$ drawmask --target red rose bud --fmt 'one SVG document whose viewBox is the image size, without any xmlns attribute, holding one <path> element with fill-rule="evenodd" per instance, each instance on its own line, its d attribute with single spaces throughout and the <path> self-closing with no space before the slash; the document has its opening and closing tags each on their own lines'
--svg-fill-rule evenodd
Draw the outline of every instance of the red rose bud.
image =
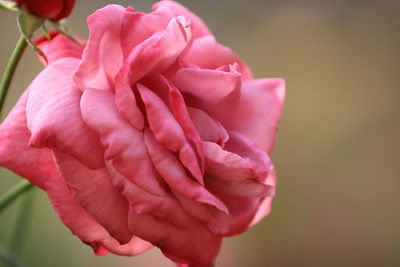
<svg viewBox="0 0 400 267">
<path fill-rule="evenodd" d="M 68 17 L 72 10 L 76 0 L 44 0 L 46 1 L 40 0 L 14 0 L 21 8 L 33 14 L 53 20 L 58 20 L 63 18 Z"/>
</svg>

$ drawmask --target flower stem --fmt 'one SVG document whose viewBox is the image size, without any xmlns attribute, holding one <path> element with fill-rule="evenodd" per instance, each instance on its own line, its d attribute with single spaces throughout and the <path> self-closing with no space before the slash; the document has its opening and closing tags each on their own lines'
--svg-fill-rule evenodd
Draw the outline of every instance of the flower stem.
<svg viewBox="0 0 400 267">
<path fill-rule="evenodd" d="M 18 267 L 22 267 L 23 265 L 13 252 L 10 251 L 6 248 L 0 245 L 0 264 L 1 267 L 9 266 Z M 3 264 L 1 264 L 2 263 L 1 260 L 3 261 Z"/>
<path fill-rule="evenodd" d="M 25 180 L 23 180 L 16 185 L 10 189 L 4 194 L 0 197 L 0 214 L 4 208 L 5 208 L 16 199 L 19 195 L 28 190 L 32 188 L 33 186 L 29 181 Z"/>
<path fill-rule="evenodd" d="M 20 196 L 18 200 L 18 204 L 15 210 L 15 214 L 14 221 L 12 225 L 12 228 L 9 234 L 7 245 L 9 250 L 13 252 L 18 257 L 22 249 L 23 241 L 22 237 L 24 237 L 27 229 L 26 224 L 28 223 L 32 205 L 33 205 L 34 195 L 35 190 L 29 190 L 24 192 Z"/>
<path fill-rule="evenodd" d="M 27 45 L 27 44 L 23 36 L 21 35 L 13 52 L 10 58 L 4 74 L 0 85 L 0 112 L 1 112 L 10 84 L 18 63 Z"/>
</svg>

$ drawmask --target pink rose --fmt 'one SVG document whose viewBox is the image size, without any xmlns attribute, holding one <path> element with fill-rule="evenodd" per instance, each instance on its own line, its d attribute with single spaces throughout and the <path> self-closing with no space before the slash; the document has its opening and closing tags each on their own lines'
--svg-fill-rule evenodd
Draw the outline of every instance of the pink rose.
<svg viewBox="0 0 400 267">
<path fill-rule="evenodd" d="M 224 237 L 242 233 L 269 213 L 275 186 L 275 173 L 269 157 L 274 144 L 284 96 L 284 82 L 280 79 L 253 79 L 251 72 L 235 53 L 217 42 L 202 20 L 179 4 L 169 1 L 163 1 L 154 5 L 151 14 L 140 13 L 115 5 L 109 5 L 87 18 L 91 36 L 83 49 L 61 35 L 56 35 L 50 42 L 43 38 L 36 41 L 47 56 L 49 64 L 31 84 L 0 128 L 0 165 L 11 169 L 46 191 L 54 208 L 66 226 L 85 243 L 91 245 L 98 256 L 110 252 L 122 255 L 137 255 L 157 245 L 167 257 L 174 261 L 195 266 L 212 266 Z"/>
</svg>

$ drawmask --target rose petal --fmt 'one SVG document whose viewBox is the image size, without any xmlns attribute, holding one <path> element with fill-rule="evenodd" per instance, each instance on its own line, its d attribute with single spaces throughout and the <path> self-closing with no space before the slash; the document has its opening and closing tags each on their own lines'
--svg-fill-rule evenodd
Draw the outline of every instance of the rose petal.
<svg viewBox="0 0 400 267">
<path fill-rule="evenodd" d="M 52 154 L 50 149 L 46 148 L 39 149 L 30 147 L 29 144 L 29 139 L 31 134 L 27 126 L 25 110 L 29 92 L 28 90 L 23 93 L 18 102 L 0 126 L 0 166 L 2 166 L 10 169 L 19 175 L 27 179 L 40 188 L 44 189 L 45 180 L 49 177 L 58 173 L 56 166 L 54 163 Z"/>
<path fill-rule="evenodd" d="M 257 212 L 250 225 L 252 226 L 258 223 L 259 222 L 266 216 L 270 213 L 271 209 L 272 199 L 274 198 L 270 197 L 265 197 L 262 201 L 257 211 Z M 265 183 L 270 185 L 271 186 L 276 187 L 276 174 L 274 169 L 272 165 L 271 166 L 271 167 L 266 178 Z"/>
<path fill-rule="evenodd" d="M 110 175 L 105 168 L 96 170 L 92 170 L 87 168 L 78 161 L 67 154 L 61 152 L 54 149 L 53 153 L 59 170 L 69 186 L 73 194 L 76 201 L 85 209 L 116 239 L 122 244 L 128 243 L 132 236 L 129 231 L 127 226 L 128 204 L 127 200 L 123 197 L 120 191 L 113 187 Z"/>
<path fill-rule="evenodd" d="M 130 242 L 124 245 L 120 245 L 118 241 L 111 237 L 105 229 L 84 209 L 74 200 L 72 193 L 65 181 L 60 175 L 55 175 L 46 180 L 46 190 L 52 205 L 65 225 L 84 242 L 92 246 L 99 255 L 104 255 L 106 249 L 116 254 L 130 256 L 138 255 L 150 249 L 153 246 L 148 242 L 143 240 L 135 236 L 131 238 Z"/>
<path fill-rule="evenodd" d="M 199 183 L 203 185 L 203 176 L 196 154 L 190 144 L 189 144 L 181 127 L 177 122 L 171 112 L 162 100 L 150 90 L 139 83 L 137 87 L 145 106 L 148 121 L 150 128 L 153 132 L 157 140 L 166 146 L 170 150 L 174 152 L 179 152 L 179 158 L 182 163 L 191 173 Z"/>
<path fill-rule="evenodd" d="M 209 142 L 203 142 L 203 144 L 206 162 L 206 172 L 217 179 L 223 180 L 231 182 L 238 182 L 243 181 L 249 179 L 255 179 L 257 176 L 254 164 L 248 159 L 243 158 L 236 154 L 225 150 L 215 143 Z"/>
<path fill-rule="evenodd" d="M 143 132 L 131 127 L 131 126 L 118 112 L 114 100 L 114 95 L 107 91 L 92 89 L 87 89 L 83 94 L 81 101 L 82 118 L 92 130 L 99 134 L 101 142 L 105 149 L 105 158 L 112 161 L 117 170 L 134 183 L 148 192 L 155 195 L 164 196 L 165 192 L 157 180 L 148 155 L 144 142 Z"/>
<path fill-rule="evenodd" d="M 78 45 L 67 37 L 55 30 L 50 32 L 51 41 L 49 41 L 46 36 L 42 36 L 34 40 L 34 44 L 38 45 L 47 58 L 47 64 L 42 57 L 38 57 L 44 65 L 50 64 L 55 61 L 62 58 L 68 57 L 81 58 L 83 50 L 83 46 Z M 75 35 L 75 38 L 81 42 L 81 43 L 85 43 L 85 40 Z"/>
<path fill-rule="evenodd" d="M 129 228 L 132 233 L 146 240 L 148 240 L 161 249 L 163 253 L 173 261 L 187 262 L 196 265 L 212 266 L 221 245 L 221 237 L 218 236 L 211 233 L 206 226 L 194 220 L 191 224 L 187 225 L 187 228 L 179 228 L 165 221 L 158 220 L 150 215 L 137 215 L 133 209 L 131 209 L 129 215 Z"/>
<path fill-rule="evenodd" d="M 228 121 L 223 125 L 229 130 L 233 130 L 239 132 L 253 140 L 259 147 L 270 154 L 275 144 L 275 136 L 278 128 L 278 124 L 281 116 L 281 111 L 283 103 L 285 90 L 285 85 L 283 79 L 263 79 L 243 82 L 240 101 L 234 117 Z"/>
<path fill-rule="evenodd" d="M 163 77 L 164 82 L 166 83 L 169 89 L 169 97 L 170 107 L 177 121 L 181 126 L 187 138 L 193 143 L 197 153 L 199 160 L 202 173 L 204 173 L 204 155 L 203 148 L 200 136 L 196 129 L 196 128 L 190 118 L 189 113 L 182 95 L 176 87 L 169 81 Z"/>
<path fill-rule="evenodd" d="M 132 125 L 138 129 L 143 129 L 143 118 L 139 116 L 139 110 L 134 100 L 134 96 L 132 92 L 131 86 L 146 75 L 153 72 L 163 72 L 175 62 L 177 58 L 187 46 L 191 38 L 191 28 L 183 17 L 178 17 L 171 20 L 165 31 L 156 33 L 139 45 L 134 48 L 125 62 L 117 77 L 116 90 L 116 103 L 119 111 L 129 120 Z"/>
<path fill-rule="evenodd" d="M 158 221 L 167 221 L 176 227 L 183 228 L 194 222 L 184 211 L 177 200 L 169 193 L 164 196 L 158 196 L 149 193 L 132 183 L 118 172 L 108 160 L 106 165 L 109 172 L 112 177 L 113 183 L 116 187 L 121 189 L 123 194 L 129 202 L 131 208 L 133 208 L 137 214 L 154 216 Z"/>
<path fill-rule="evenodd" d="M 187 62 L 198 66 L 205 69 L 215 69 L 221 66 L 226 65 L 237 63 L 239 64 L 239 71 L 242 75 L 242 80 L 247 80 L 252 79 L 252 75 L 250 70 L 231 49 L 218 43 L 212 35 L 208 35 L 203 37 L 195 39 L 192 44 L 191 48 L 185 54 L 182 58 L 182 60 Z"/>
<path fill-rule="evenodd" d="M 51 64 L 38 75 L 31 85 L 27 107 L 27 124 L 32 134 L 29 143 L 30 146 L 38 148 L 46 147 L 55 148 L 70 154 L 78 159 L 87 166 L 94 169 L 104 167 L 104 162 L 103 157 L 104 153 L 100 143 L 96 134 L 89 129 L 83 122 L 81 118 L 79 104 L 81 93 L 77 88 L 72 78 L 72 73 L 78 62 L 77 58 L 64 58 L 56 61 Z"/>
<path fill-rule="evenodd" d="M 98 10 L 87 19 L 90 33 L 89 39 L 83 53 L 82 60 L 74 74 L 74 79 L 80 89 L 83 90 L 87 88 L 95 88 L 112 91 L 114 86 L 115 76 L 122 66 L 123 62 L 123 54 L 120 40 L 122 27 L 123 16 L 125 12 L 124 8 L 118 5 L 110 5 Z M 109 55 L 112 50 L 112 56 Z"/>
<path fill-rule="evenodd" d="M 207 191 L 206 189 L 193 181 L 187 176 L 184 169 L 174 155 L 155 139 L 154 135 L 147 128 L 145 131 L 145 139 L 146 145 L 153 163 L 157 171 L 164 179 L 170 187 L 187 198 L 206 204 L 211 205 L 222 211 L 227 213 L 228 211 L 224 204 Z"/>
<path fill-rule="evenodd" d="M 223 148 L 226 142 L 230 138 L 224 127 L 217 121 L 213 119 L 209 116 L 204 111 L 192 107 L 188 107 L 187 109 L 189 113 L 191 120 L 195 126 L 197 131 L 202 139 L 200 140 L 216 143 Z"/>
<path fill-rule="evenodd" d="M 219 103 L 230 95 L 234 93 L 234 91 L 240 89 L 240 81 L 241 75 L 231 67 L 229 72 L 216 70 L 192 68 L 180 68 L 177 72 L 173 79 L 174 85 L 183 93 L 188 104 L 191 106 L 203 108 L 210 107 Z"/>
<path fill-rule="evenodd" d="M 155 4 L 154 4 L 152 8 L 154 12 L 160 13 L 170 19 L 174 17 L 182 15 L 188 19 L 191 20 L 194 25 L 194 37 L 197 38 L 207 35 L 210 35 L 211 33 L 205 23 L 197 16 L 185 7 L 176 2 L 172 1 L 161 1 Z"/>
</svg>

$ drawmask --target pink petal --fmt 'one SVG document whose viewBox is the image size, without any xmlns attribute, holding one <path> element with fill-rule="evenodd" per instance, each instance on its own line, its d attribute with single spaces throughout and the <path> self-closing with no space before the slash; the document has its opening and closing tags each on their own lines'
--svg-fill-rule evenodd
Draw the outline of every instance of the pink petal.
<svg viewBox="0 0 400 267">
<path fill-rule="evenodd" d="M 83 122 L 81 118 L 79 103 L 82 94 L 77 88 L 72 78 L 72 73 L 79 60 L 75 58 L 64 58 L 56 61 L 51 64 L 38 75 L 31 85 L 27 107 L 27 124 L 32 134 L 30 138 L 29 145 L 37 148 L 47 147 L 54 148 L 54 147 L 75 157 L 90 168 L 96 169 L 104 166 L 103 151 L 98 136 L 87 127 Z"/>
<path fill-rule="evenodd" d="M 112 178 L 113 184 L 122 191 L 122 193 L 128 201 L 130 206 L 137 214 L 154 216 L 158 221 L 166 221 L 178 227 L 185 227 L 193 223 L 193 219 L 188 216 L 184 211 L 177 200 L 169 193 L 167 193 L 163 196 L 154 195 L 147 192 L 128 180 L 117 171 L 109 161 L 105 164 Z"/>
<path fill-rule="evenodd" d="M 132 85 L 149 73 L 166 71 L 171 66 L 186 47 L 191 39 L 191 28 L 183 17 L 172 18 L 166 29 L 162 32 L 158 32 L 154 34 L 148 39 L 133 49 L 124 64 L 117 77 L 116 90 L 116 103 L 120 112 L 129 120 L 132 125 L 138 129 L 143 129 L 143 118 L 138 116 L 139 110 L 134 100 L 134 96 L 131 89 Z"/>
<path fill-rule="evenodd" d="M 206 172 L 217 179 L 223 180 L 231 182 L 238 182 L 243 181 L 249 179 L 255 179 L 257 175 L 254 164 L 248 159 L 241 157 L 235 153 L 230 152 L 225 150 L 215 143 L 209 142 L 203 142 L 204 149 L 206 162 Z"/>
<path fill-rule="evenodd" d="M 204 173 L 204 155 L 203 148 L 200 136 L 195 127 L 191 119 L 187 108 L 184 100 L 181 94 L 177 88 L 169 81 L 167 79 L 163 78 L 164 81 L 167 85 L 169 89 L 169 97 L 170 107 L 177 121 L 181 126 L 187 138 L 194 144 L 199 160 L 202 173 Z"/>
<path fill-rule="evenodd" d="M 179 201 L 185 212 L 194 218 L 201 222 L 206 223 L 206 224 L 211 232 L 217 235 L 225 235 L 229 233 L 231 226 L 230 216 L 227 213 L 217 209 L 213 206 L 203 204 L 194 200 L 188 198 L 182 195 L 176 191 L 172 190 L 172 191 L 175 196 Z"/>
<path fill-rule="evenodd" d="M 264 178 L 267 174 L 271 164 L 268 154 L 256 146 L 252 141 L 240 134 L 229 132 L 230 138 L 224 150 L 212 143 L 205 143 L 206 171 L 208 175 L 206 182 L 207 187 L 211 188 L 215 191 L 237 196 L 250 197 L 262 197 L 273 196 L 275 192 L 275 188 L 264 183 Z M 231 178 L 226 175 L 233 173 Z"/>
<path fill-rule="evenodd" d="M 153 9 L 155 13 L 160 13 L 170 19 L 174 17 L 182 15 L 188 19 L 191 20 L 194 25 L 194 37 L 197 38 L 207 35 L 212 34 L 208 28 L 202 20 L 197 16 L 185 7 L 176 2 L 172 1 L 161 1 L 153 5 Z"/>
<path fill-rule="evenodd" d="M 199 109 L 188 107 L 187 109 L 189 113 L 191 120 L 195 126 L 197 131 L 201 138 L 201 140 L 215 143 L 223 147 L 229 138 L 228 134 L 225 129 L 220 123 L 209 116 L 203 111 Z"/>
<path fill-rule="evenodd" d="M 174 85 L 183 93 L 189 105 L 202 108 L 209 107 L 216 105 L 232 94 L 233 94 L 235 90 L 240 90 L 240 82 L 241 75 L 236 71 L 233 68 L 228 72 L 216 70 L 192 68 L 180 68 L 173 79 Z"/>
<path fill-rule="evenodd" d="M 215 259 L 219 250 L 221 243 L 221 237 L 215 235 L 210 232 L 207 227 L 194 220 L 191 224 L 188 224 L 186 228 L 179 228 L 165 221 L 158 220 L 150 215 L 138 215 L 131 208 L 129 215 L 129 224 L 131 232 L 140 237 L 151 242 L 160 248 L 165 255 L 174 261 L 185 262 L 191 263 L 197 265 L 211 266 Z"/>
<path fill-rule="evenodd" d="M 200 68 L 209 69 L 215 69 L 221 66 L 237 63 L 239 64 L 239 71 L 242 75 L 242 79 L 247 80 L 252 79 L 252 75 L 250 70 L 231 49 L 218 43 L 212 35 L 208 35 L 201 38 L 194 39 L 192 46 L 182 58 L 185 62 L 199 66 Z"/>
<path fill-rule="evenodd" d="M 27 179 L 37 186 L 43 189 L 45 187 L 44 183 L 49 177 L 58 173 L 56 166 L 54 163 L 52 154 L 50 149 L 44 148 L 40 149 L 29 147 L 29 139 L 31 134 L 27 126 L 25 109 L 29 92 L 28 90 L 23 93 L 16 105 L 3 122 L 0 127 L 0 166 L 2 166 L 10 169 L 19 175 Z"/>
<path fill-rule="evenodd" d="M 253 80 L 244 82 L 242 87 L 240 100 L 236 114 L 231 120 L 226 122 L 224 125 L 228 130 L 233 130 L 239 132 L 253 140 L 260 148 L 266 151 L 270 154 L 275 144 L 275 136 L 278 128 L 278 124 L 281 116 L 281 111 L 283 103 L 285 90 L 284 80 L 280 79 L 263 79 L 259 80 Z"/>
<path fill-rule="evenodd" d="M 270 213 L 271 209 L 272 199 L 274 198 L 270 197 L 265 197 L 262 201 L 260 205 L 256 214 L 251 223 L 251 227 L 259 222 L 266 216 Z M 276 174 L 274 169 L 272 165 L 267 177 L 265 183 L 266 183 L 274 187 L 276 187 Z"/>
<path fill-rule="evenodd" d="M 215 197 L 203 187 L 190 179 L 187 175 L 184 169 L 174 155 L 155 139 L 152 133 L 149 130 L 145 130 L 145 139 L 147 147 L 153 163 L 156 169 L 173 191 L 178 193 L 188 199 L 214 207 L 223 212 L 228 213 L 228 211 L 224 204 L 220 200 Z M 207 218 L 212 232 L 223 231 L 223 230 L 211 228 L 212 226 L 220 226 L 208 216 Z M 202 208 L 198 210 L 192 210 L 193 213 L 204 212 Z M 203 217 L 209 215 L 208 212 Z M 192 208 L 196 206 L 191 205 Z"/>
<path fill-rule="evenodd" d="M 115 239 L 109 235 L 109 233 L 83 208 L 73 199 L 73 194 L 64 180 L 61 175 L 55 175 L 46 180 L 46 187 L 49 198 L 54 208 L 59 215 L 64 224 L 85 243 L 91 245 L 95 250 L 98 255 L 104 255 L 107 249 L 108 250 L 115 254 L 131 256 L 137 255 L 149 250 L 152 246 L 151 244 L 135 236 L 132 237 L 128 244 L 122 245 Z"/>
<path fill-rule="evenodd" d="M 105 149 L 105 156 L 106 160 L 111 160 L 116 169 L 131 181 L 148 192 L 155 195 L 164 196 L 165 192 L 157 180 L 144 142 L 143 132 L 131 127 L 131 126 L 118 112 L 114 100 L 114 95 L 107 91 L 92 89 L 87 89 L 83 94 L 81 101 L 81 109 L 83 119 L 92 130 L 99 134 L 101 142 Z"/>
<path fill-rule="evenodd" d="M 174 152 L 179 152 L 179 158 L 182 163 L 192 174 L 200 184 L 203 184 L 203 175 L 195 152 L 187 140 L 181 127 L 175 119 L 171 112 L 162 100 L 150 90 L 139 83 L 137 87 L 145 106 L 148 121 L 150 128 L 153 132 L 157 140 L 166 146 L 170 150 Z"/>
<path fill-rule="evenodd" d="M 72 41 L 64 35 L 60 34 L 55 30 L 50 32 L 51 40 L 49 41 L 46 36 L 42 36 L 34 40 L 34 43 L 39 46 L 39 48 L 43 51 L 47 58 L 49 64 L 59 59 L 67 57 L 81 58 L 84 47 L 79 45 Z M 86 42 L 84 40 L 78 36 L 74 37 L 83 44 Z M 47 65 L 45 61 L 40 57 L 41 62 Z"/>
<path fill-rule="evenodd" d="M 110 5 L 98 10 L 88 18 L 88 23 L 90 34 L 89 39 L 83 53 L 82 59 L 74 75 L 74 79 L 81 90 L 88 88 L 95 88 L 112 91 L 114 86 L 114 82 L 115 76 L 122 66 L 123 62 L 123 54 L 121 44 L 121 35 L 123 16 L 126 10 L 122 7 L 117 5 Z M 111 50 L 112 56 L 109 55 Z"/>
<path fill-rule="evenodd" d="M 105 168 L 94 170 L 89 169 L 83 165 L 78 161 L 69 155 L 59 151 L 53 150 L 57 165 L 59 170 L 69 186 L 73 194 L 76 201 L 98 222 L 116 239 L 122 244 L 128 243 L 132 236 L 129 231 L 127 226 L 128 204 L 127 200 L 123 197 L 120 191 L 113 187 L 110 175 Z"/>
<path fill-rule="evenodd" d="M 223 236 L 230 236 L 234 235 L 239 234 L 247 230 L 251 223 L 254 217 L 257 212 L 262 199 L 258 197 L 245 197 L 219 192 L 213 192 L 225 203 L 229 210 L 229 216 L 223 219 L 229 224 L 229 231 Z"/>
</svg>

